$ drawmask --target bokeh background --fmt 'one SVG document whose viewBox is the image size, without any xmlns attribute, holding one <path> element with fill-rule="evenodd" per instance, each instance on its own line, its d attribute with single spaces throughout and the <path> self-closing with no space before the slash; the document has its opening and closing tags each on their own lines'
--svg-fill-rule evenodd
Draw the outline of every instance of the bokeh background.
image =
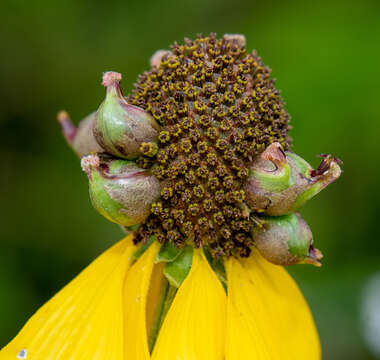
<svg viewBox="0 0 380 360">
<path fill-rule="evenodd" d="M 33 312 L 101 252 L 122 236 L 120 229 L 104 219 L 90 206 L 86 176 L 82 173 L 78 160 L 66 145 L 55 119 L 57 110 L 65 108 L 76 122 L 96 109 L 105 95 L 100 83 L 103 70 L 114 70 L 123 73 L 125 94 L 129 91 L 138 74 L 148 68 L 148 60 L 155 50 L 168 47 L 172 42 L 201 33 L 243 33 L 247 36 L 249 50 L 255 48 L 272 70 L 292 117 L 294 150 L 315 166 L 320 162 L 315 156 L 320 153 L 332 153 L 344 161 L 344 175 L 303 209 L 303 215 L 312 228 L 317 246 L 326 254 L 323 267 L 300 266 L 290 269 L 309 301 L 320 333 L 325 359 L 375 359 L 380 341 L 380 281 L 370 281 L 380 269 L 380 194 L 379 189 L 380 167 L 380 2 L 376 0 L 267 1 L 211 0 L 172 1 L 168 0 L 114 1 L 84 0 L 46 1 L 2 0 L 0 6 L 0 203 L 0 348 L 8 342 Z"/>
</svg>

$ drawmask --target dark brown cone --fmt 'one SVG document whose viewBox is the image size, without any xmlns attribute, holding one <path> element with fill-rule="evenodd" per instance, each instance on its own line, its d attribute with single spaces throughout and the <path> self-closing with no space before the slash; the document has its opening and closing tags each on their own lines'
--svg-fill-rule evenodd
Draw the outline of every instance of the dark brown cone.
<svg viewBox="0 0 380 360">
<path fill-rule="evenodd" d="M 244 37 L 236 35 L 228 35 L 221 39 L 212 34 L 207 37 L 199 36 L 194 42 L 186 38 L 184 44 L 173 44 L 171 52 L 163 52 L 155 57 L 150 70 L 141 75 L 127 101 L 144 109 L 152 115 L 160 125 L 158 153 L 154 159 L 154 174 L 162 183 L 161 201 L 154 206 L 148 222 L 141 228 L 140 238 L 154 232 L 167 238 L 169 233 L 172 242 L 180 245 L 188 238 L 193 239 L 195 244 L 208 246 L 214 255 L 229 255 L 234 252 L 247 257 L 252 240 L 250 233 L 252 226 L 245 211 L 243 184 L 248 174 L 248 166 L 253 157 L 274 142 L 279 142 L 285 150 L 290 148 L 289 127 L 289 117 L 283 106 L 283 101 L 270 76 L 270 69 L 264 66 L 255 52 L 246 53 Z"/>
</svg>

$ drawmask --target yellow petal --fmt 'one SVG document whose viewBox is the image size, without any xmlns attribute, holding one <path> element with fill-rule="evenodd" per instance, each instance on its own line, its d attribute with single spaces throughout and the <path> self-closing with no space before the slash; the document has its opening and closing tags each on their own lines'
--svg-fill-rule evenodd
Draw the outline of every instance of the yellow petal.
<svg viewBox="0 0 380 360">
<path fill-rule="evenodd" d="M 223 287 L 210 267 L 201 250 L 195 250 L 191 269 L 189 274 L 179 289 L 165 319 L 153 351 L 152 360 L 224 360 L 226 297 Z"/>
<path fill-rule="evenodd" d="M 13 341 L 0 352 L 0 360 L 34 359 L 39 360 L 72 360 L 123 359 L 124 354 L 123 307 L 123 287 L 125 275 L 128 269 L 131 255 L 135 248 L 129 236 L 115 245 L 99 257 L 71 282 L 33 315 Z"/>
<path fill-rule="evenodd" d="M 154 264 L 154 260 L 159 248 L 158 242 L 154 242 L 143 254 L 131 268 L 126 277 L 124 288 L 125 328 L 125 359 L 132 360 L 146 360 L 150 359 L 146 326 L 146 301 L 151 277 Z"/>
<path fill-rule="evenodd" d="M 226 352 L 226 360 L 256 359 L 261 360 L 316 360 L 321 358 L 318 335 L 309 308 L 297 285 L 284 268 L 271 264 L 262 258 L 257 252 L 253 252 L 249 258 L 237 260 L 232 258 L 226 261 L 226 266 L 228 282 L 228 302 Z"/>
<path fill-rule="evenodd" d="M 151 278 L 149 289 L 147 297 L 146 318 L 146 326 L 148 337 L 148 341 L 149 349 L 152 348 L 160 318 L 162 314 L 163 307 L 165 302 L 165 298 L 167 294 L 169 284 L 163 272 L 166 264 L 163 262 L 154 265 L 152 273 Z"/>
</svg>

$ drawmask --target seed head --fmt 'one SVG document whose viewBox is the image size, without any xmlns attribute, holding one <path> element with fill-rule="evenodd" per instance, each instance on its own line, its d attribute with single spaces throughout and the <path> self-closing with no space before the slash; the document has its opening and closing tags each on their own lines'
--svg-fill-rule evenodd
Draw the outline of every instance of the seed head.
<svg viewBox="0 0 380 360">
<path fill-rule="evenodd" d="M 229 255 L 234 249 L 245 254 L 249 253 L 248 247 L 252 242 L 249 225 L 245 227 L 231 226 L 232 219 L 239 224 L 246 220 L 240 209 L 246 197 L 243 187 L 250 161 L 272 143 L 278 141 L 286 150 L 290 147 L 288 115 L 284 109 L 282 100 L 270 76 L 270 70 L 264 66 L 255 52 L 247 53 L 245 47 L 245 37 L 241 35 L 226 35 L 220 40 L 212 33 L 208 38 L 200 36 L 194 41 L 186 38 L 183 44 L 174 44 L 171 51 L 160 51 L 154 54 L 151 60 L 151 69 L 140 76 L 131 94 L 126 98 L 129 103 L 146 110 L 160 125 L 157 156 L 152 159 L 158 161 L 154 172 L 165 186 L 161 196 L 163 207 L 168 209 L 169 217 L 175 211 L 181 211 L 181 224 L 174 219 L 171 231 L 177 231 L 176 242 L 185 241 L 190 235 L 199 245 L 209 245 L 211 252 L 221 254 L 220 249 L 224 249 L 224 254 Z M 214 232 L 212 244 L 202 243 L 208 237 L 196 237 L 207 228 Z M 168 231 L 156 221 L 158 228 L 149 230 L 168 236 Z M 218 210 L 228 205 L 231 209 L 229 216 Z M 150 214 L 151 219 L 160 217 L 155 211 Z"/>
</svg>

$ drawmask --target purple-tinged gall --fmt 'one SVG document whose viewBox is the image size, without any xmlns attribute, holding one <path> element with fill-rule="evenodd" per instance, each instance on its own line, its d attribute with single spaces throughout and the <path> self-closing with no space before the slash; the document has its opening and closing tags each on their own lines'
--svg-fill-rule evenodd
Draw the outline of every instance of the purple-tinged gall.
<svg viewBox="0 0 380 360">
<path fill-rule="evenodd" d="M 60 111 L 57 116 L 58 122 L 60 123 L 64 137 L 69 145 L 77 154 L 79 158 L 87 155 L 91 153 L 100 153 L 104 151 L 100 146 L 96 140 L 92 132 L 95 116 L 95 112 L 89 115 L 81 121 L 77 127 L 74 126 L 67 112 L 65 111 Z"/>
</svg>

